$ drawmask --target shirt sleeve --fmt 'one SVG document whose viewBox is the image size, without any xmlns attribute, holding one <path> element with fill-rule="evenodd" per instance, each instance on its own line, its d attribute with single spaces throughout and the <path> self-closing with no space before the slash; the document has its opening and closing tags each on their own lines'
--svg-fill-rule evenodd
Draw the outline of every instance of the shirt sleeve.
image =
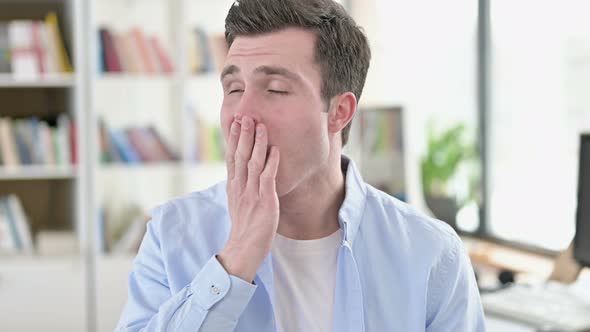
<svg viewBox="0 0 590 332">
<path fill-rule="evenodd" d="M 148 224 L 147 230 L 128 278 L 128 298 L 116 329 L 117 332 L 154 331 L 173 331 L 178 332 L 187 331 L 216 332 L 233 331 L 242 313 L 245 309 L 255 291 L 257 286 L 227 273 L 216 257 L 212 256 L 197 274 L 191 283 L 175 294 L 171 292 L 161 251 L 158 226 L 162 218 L 162 208 L 156 208 L 154 212 L 152 219 Z"/>
<path fill-rule="evenodd" d="M 445 331 L 471 331 L 478 332 L 485 331 L 485 321 L 478 288 L 472 266 L 459 237 L 453 233 L 452 242 L 448 249 L 443 251 L 442 255 L 431 271 L 428 288 L 428 298 L 426 328 L 426 332 Z"/>
</svg>

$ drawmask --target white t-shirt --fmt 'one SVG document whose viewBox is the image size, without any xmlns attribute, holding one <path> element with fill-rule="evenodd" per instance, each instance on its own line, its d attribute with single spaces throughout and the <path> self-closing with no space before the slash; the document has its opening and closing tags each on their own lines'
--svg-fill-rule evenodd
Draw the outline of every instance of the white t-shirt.
<svg viewBox="0 0 590 332">
<path fill-rule="evenodd" d="M 277 326 L 279 332 L 304 331 L 319 331 L 332 332 L 332 327 L 334 294 L 336 279 L 337 257 L 342 240 L 342 231 L 338 230 L 330 236 L 314 240 L 294 240 L 277 234 L 273 243 L 272 251 L 274 276 L 275 315 Z"/>
</svg>

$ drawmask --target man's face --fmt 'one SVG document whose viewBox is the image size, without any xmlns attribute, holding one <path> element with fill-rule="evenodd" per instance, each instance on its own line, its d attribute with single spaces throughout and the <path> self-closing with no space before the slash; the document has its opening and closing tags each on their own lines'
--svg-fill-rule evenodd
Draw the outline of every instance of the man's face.
<svg viewBox="0 0 590 332">
<path fill-rule="evenodd" d="M 227 142 L 230 127 L 235 115 L 252 117 L 256 123 L 264 123 L 267 129 L 269 145 L 277 146 L 280 151 L 280 161 L 277 179 L 277 190 L 279 197 L 289 193 L 300 183 L 319 170 L 326 162 L 329 152 L 329 139 L 327 127 L 327 107 L 320 95 L 321 77 L 319 66 L 314 60 L 315 36 L 312 32 L 300 29 L 290 28 L 278 32 L 252 37 L 237 37 L 229 50 L 221 80 L 224 92 L 224 97 L 221 112 L 221 123 L 224 136 Z"/>
</svg>

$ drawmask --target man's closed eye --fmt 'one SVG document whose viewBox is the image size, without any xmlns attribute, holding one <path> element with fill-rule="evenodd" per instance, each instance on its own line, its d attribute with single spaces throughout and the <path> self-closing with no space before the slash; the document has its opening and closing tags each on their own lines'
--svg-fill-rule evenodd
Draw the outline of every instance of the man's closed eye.
<svg viewBox="0 0 590 332">
<path fill-rule="evenodd" d="M 271 90 L 268 90 L 268 92 L 276 94 L 285 95 L 289 94 L 288 93 L 287 91 Z"/>
</svg>

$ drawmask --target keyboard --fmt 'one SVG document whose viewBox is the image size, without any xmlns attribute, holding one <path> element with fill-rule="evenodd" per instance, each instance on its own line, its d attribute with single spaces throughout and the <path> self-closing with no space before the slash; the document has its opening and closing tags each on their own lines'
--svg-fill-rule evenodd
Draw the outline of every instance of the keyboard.
<svg viewBox="0 0 590 332">
<path fill-rule="evenodd" d="M 524 322 L 539 328 L 563 331 L 590 331 L 590 299 L 581 295 L 573 289 L 558 283 L 550 282 L 545 284 L 535 286 L 515 285 L 490 293 L 482 294 L 482 301 L 486 314 L 501 316 L 517 321 Z"/>
</svg>

